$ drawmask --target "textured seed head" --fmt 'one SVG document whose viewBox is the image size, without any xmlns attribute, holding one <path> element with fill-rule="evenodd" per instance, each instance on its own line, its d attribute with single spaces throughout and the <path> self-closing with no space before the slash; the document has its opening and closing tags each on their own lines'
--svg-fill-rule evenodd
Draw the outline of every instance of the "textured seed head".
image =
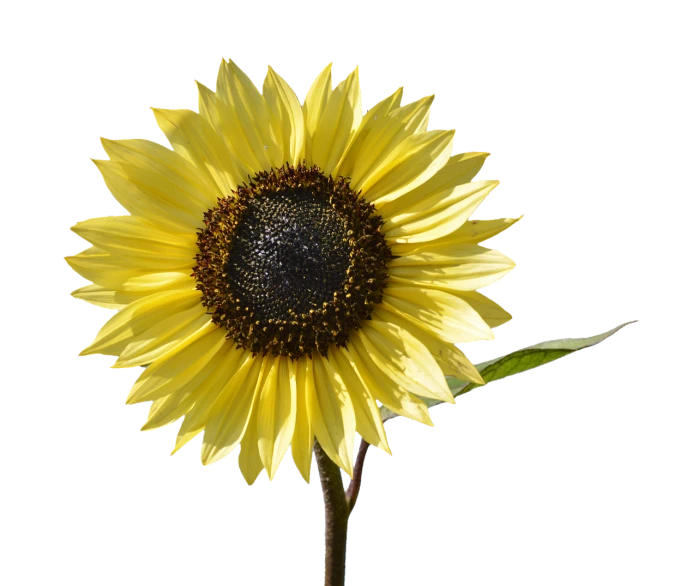
<svg viewBox="0 0 698 586">
<path fill-rule="evenodd" d="M 216 324 L 227 329 L 229 338 L 254 353 L 284 355 L 296 358 L 318 351 L 325 355 L 330 344 L 344 345 L 351 331 L 359 328 L 363 320 L 370 318 L 373 308 L 381 299 L 391 253 L 381 232 L 382 220 L 373 207 L 349 187 L 349 179 L 327 177 L 318 168 L 299 165 L 280 168 L 259 174 L 204 214 L 204 227 L 198 234 L 199 251 L 193 273 L 204 304 Z"/>
</svg>

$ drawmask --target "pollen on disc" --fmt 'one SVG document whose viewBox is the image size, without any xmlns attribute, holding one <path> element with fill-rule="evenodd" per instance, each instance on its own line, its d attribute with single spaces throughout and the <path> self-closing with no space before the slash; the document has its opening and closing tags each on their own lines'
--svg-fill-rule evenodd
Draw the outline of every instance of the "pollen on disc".
<svg viewBox="0 0 698 586">
<path fill-rule="evenodd" d="M 316 167 L 301 166 L 288 166 L 260 174 L 205 213 L 198 239 L 199 252 L 194 272 L 204 305 L 210 311 L 214 323 L 228 330 L 228 337 L 255 353 L 289 356 L 295 358 L 318 351 L 324 355 L 331 344 L 344 345 L 350 333 L 361 326 L 381 299 L 391 253 L 381 232 L 382 220 L 373 207 L 350 188 L 348 179 L 327 177 Z"/>
</svg>

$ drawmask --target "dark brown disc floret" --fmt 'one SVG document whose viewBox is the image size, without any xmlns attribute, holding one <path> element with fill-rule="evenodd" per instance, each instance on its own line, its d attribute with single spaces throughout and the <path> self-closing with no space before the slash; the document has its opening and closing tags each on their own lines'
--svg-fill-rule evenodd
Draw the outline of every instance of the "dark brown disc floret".
<svg viewBox="0 0 698 586">
<path fill-rule="evenodd" d="M 204 226 L 198 233 L 199 250 L 193 275 L 202 294 L 202 302 L 216 324 L 227 329 L 229 338 L 254 353 L 289 356 L 294 359 L 317 351 L 325 355 L 330 344 L 344 345 L 351 332 L 361 326 L 362 321 L 370 318 L 374 306 L 380 303 L 391 253 L 381 232 L 382 220 L 373 206 L 351 189 L 348 179 L 327 177 L 318 168 L 299 165 L 279 168 L 259 174 L 204 214 Z"/>
</svg>

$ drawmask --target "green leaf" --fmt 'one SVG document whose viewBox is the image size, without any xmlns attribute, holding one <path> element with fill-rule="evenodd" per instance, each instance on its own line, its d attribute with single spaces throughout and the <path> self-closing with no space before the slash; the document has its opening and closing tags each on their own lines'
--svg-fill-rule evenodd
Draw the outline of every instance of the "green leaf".
<svg viewBox="0 0 698 586">
<path fill-rule="evenodd" d="M 603 341 L 631 322 L 627 322 L 605 333 L 587 338 L 578 338 L 562 339 L 545 342 L 519 350 L 508 355 L 476 365 L 477 369 L 486 383 L 492 382 L 512 375 L 527 371 L 582 349 L 593 346 Z M 482 385 L 460 380 L 451 376 L 446 377 L 450 389 L 454 397 L 464 394 Z M 398 415 L 381 406 L 381 414 L 384 422 Z M 436 400 L 424 399 L 425 404 L 430 408 L 443 402 Z"/>
</svg>

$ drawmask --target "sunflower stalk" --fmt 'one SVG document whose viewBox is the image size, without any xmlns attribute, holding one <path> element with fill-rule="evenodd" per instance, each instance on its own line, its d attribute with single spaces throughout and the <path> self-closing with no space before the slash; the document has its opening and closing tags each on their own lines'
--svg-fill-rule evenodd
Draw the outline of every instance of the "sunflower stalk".
<svg viewBox="0 0 698 586">
<path fill-rule="evenodd" d="M 361 485 L 363 466 L 364 461 L 369 445 L 364 439 L 362 439 L 357 456 L 353 472 L 353 477 L 345 493 L 349 508 L 349 513 L 351 513 L 356 503 Z"/>
<path fill-rule="evenodd" d="M 339 468 L 327 455 L 316 441 L 314 447 L 323 494 L 325 507 L 325 586 L 344 586 L 348 520 L 350 512 Z"/>
<path fill-rule="evenodd" d="M 331 460 L 316 441 L 314 447 L 323 494 L 325 506 L 325 586 L 344 586 L 345 580 L 346 549 L 347 543 L 348 520 L 357 500 L 361 484 L 363 464 L 369 445 L 366 441 L 362 440 L 355 464 L 353 478 L 345 492 L 339 467 Z"/>
</svg>

